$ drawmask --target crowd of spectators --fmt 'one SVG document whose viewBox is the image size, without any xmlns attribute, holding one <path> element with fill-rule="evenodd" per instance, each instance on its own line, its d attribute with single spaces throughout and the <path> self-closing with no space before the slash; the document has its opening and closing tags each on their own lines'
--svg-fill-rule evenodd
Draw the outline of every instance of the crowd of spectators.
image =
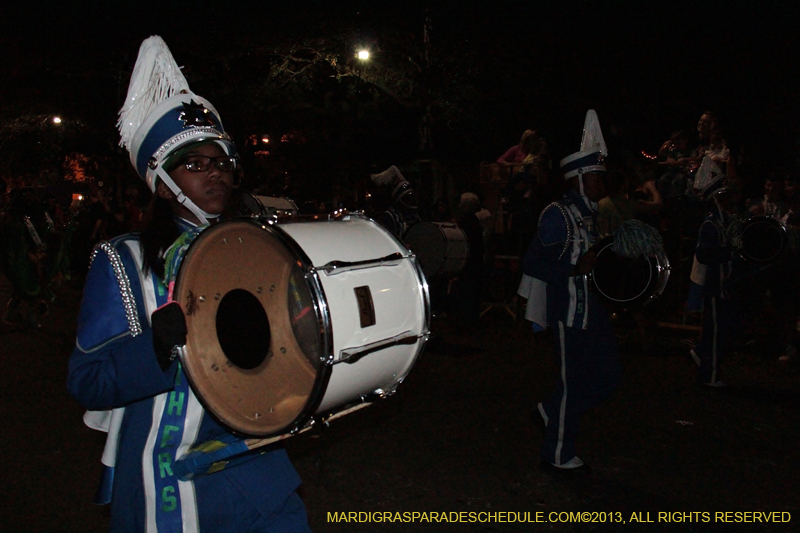
<svg viewBox="0 0 800 533">
<path fill-rule="evenodd" d="M 5 326 L 37 329 L 56 297 L 56 289 L 63 281 L 73 281 L 80 286 L 88 269 L 92 250 L 96 243 L 140 228 L 143 220 L 143 208 L 136 190 L 132 189 L 116 198 L 103 188 L 94 186 L 89 194 L 66 195 L 56 188 L 36 187 L 22 187 L 7 192 L 4 182 L 0 209 L 0 265 L 2 273 L 11 285 L 12 294 L 8 302 L 2 302 L 2 320 Z"/>
<path fill-rule="evenodd" d="M 800 191 L 797 173 L 790 168 L 774 168 L 761 175 L 742 170 L 742 151 L 729 148 L 719 118 L 711 111 L 701 113 L 695 128 L 675 129 L 654 156 L 613 150 L 606 162 L 608 196 L 599 203 L 599 227 L 603 236 L 612 235 L 621 222 L 634 217 L 659 229 L 671 267 L 670 281 L 658 309 L 660 320 L 686 319 L 686 298 L 698 230 L 706 213 L 706 205 L 697 196 L 691 184 L 703 158 L 710 157 L 726 175 L 740 217 L 772 217 L 785 229 L 787 250 L 775 264 L 762 265 L 744 277 L 748 334 L 766 336 L 779 343 L 782 357 L 792 358 L 796 352 L 798 276 L 793 267 L 800 241 Z M 8 280 L 15 280 L 15 295 L 3 311 L 5 322 L 35 326 L 53 297 L 52 286 L 64 279 L 83 279 L 95 243 L 141 228 L 145 207 L 137 189 L 113 193 L 95 186 L 82 202 L 64 202 L 45 189 L 19 189 L 1 194 L 3 270 Z M 539 214 L 547 205 L 561 196 L 564 188 L 548 143 L 536 129 L 525 130 L 518 142 L 497 159 L 497 163 L 511 170 L 497 206 L 480 203 L 476 214 L 481 222 L 483 262 L 489 266 L 494 255 L 522 256 L 536 232 Z M 465 211 L 443 199 L 432 201 L 421 197 L 421 217 L 432 222 L 456 222 Z M 301 215 L 325 211 L 325 203 L 310 196 L 300 204 Z M 335 205 L 339 208 L 361 209 L 374 215 L 379 196 L 375 195 L 367 205 Z M 499 231 L 494 219 L 500 210 L 507 214 L 505 227 Z M 37 281 L 24 289 L 22 278 Z M 33 311 L 16 312 L 17 307 L 27 307 Z"/>
</svg>

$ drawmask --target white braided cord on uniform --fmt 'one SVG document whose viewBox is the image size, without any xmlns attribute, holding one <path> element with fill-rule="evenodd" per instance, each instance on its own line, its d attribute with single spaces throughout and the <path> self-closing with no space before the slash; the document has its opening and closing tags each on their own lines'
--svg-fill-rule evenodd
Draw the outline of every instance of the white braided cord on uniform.
<svg viewBox="0 0 800 533">
<path fill-rule="evenodd" d="M 119 285 L 121 298 L 123 303 L 130 332 L 133 337 L 142 333 L 142 328 L 138 316 L 135 299 L 131 288 L 130 281 L 123 266 L 121 257 L 115 248 L 108 241 L 102 241 L 95 246 L 90 257 L 90 267 L 99 251 L 102 250 L 108 257 L 116 278 Z"/>
</svg>

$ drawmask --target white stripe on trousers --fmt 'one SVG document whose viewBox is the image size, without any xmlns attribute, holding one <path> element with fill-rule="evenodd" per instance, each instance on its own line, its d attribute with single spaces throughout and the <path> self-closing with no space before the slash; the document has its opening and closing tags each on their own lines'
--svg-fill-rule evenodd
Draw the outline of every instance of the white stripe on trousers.
<svg viewBox="0 0 800 533">
<path fill-rule="evenodd" d="M 559 410 L 558 441 L 555 452 L 555 465 L 562 465 L 561 457 L 561 453 L 563 445 L 566 411 L 567 393 L 566 366 L 565 331 L 565 326 L 563 322 L 559 322 L 559 337 L 561 356 L 561 376 L 563 392 Z"/>
<path fill-rule="evenodd" d="M 717 300 L 716 296 L 711 298 L 712 308 L 713 331 L 712 348 L 712 366 L 711 379 L 710 383 L 713 384 L 717 382 L 717 360 L 718 338 L 718 325 L 716 304 Z"/>
</svg>

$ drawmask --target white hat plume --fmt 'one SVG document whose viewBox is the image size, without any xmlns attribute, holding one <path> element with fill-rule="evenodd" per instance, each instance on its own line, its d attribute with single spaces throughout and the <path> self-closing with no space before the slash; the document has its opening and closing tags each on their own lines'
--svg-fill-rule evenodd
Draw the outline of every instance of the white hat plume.
<svg viewBox="0 0 800 533">
<path fill-rule="evenodd" d="M 378 185 L 392 185 L 398 182 L 406 181 L 399 169 L 394 165 L 393 165 L 381 173 L 371 174 L 372 181 Z"/>
<path fill-rule="evenodd" d="M 152 36 L 142 42 L 132 75 L 125 103 L 120 111 L 117 126 L 120 132 L 120 145 L 131 151 L 131 142 L 138 128 L 153 109 L 166 99 L 182 92 L 189 92 L 188 83 L 174 59 L 167 45 L 160 36 Z"/>
<path fill-rule="evenodd" d="M 608 151 L 602 133 L 596 111 L 593 109 L 589 109 L 586 114 L 580 152 L 585 152 L 590 150 L 595 151 L 599 151 L 604 157 L 608 155 Z"/>
<path fill-rule="evenodd" d="M 716 183 L 725 178 L 725 177 L 721 169 L 714 160 L 707 156 L 705 156 L 702 161 L 700 166 L 697 170 L 693 185 L 694 189 L 703 193 L 711 189 Z"/>
</svg>

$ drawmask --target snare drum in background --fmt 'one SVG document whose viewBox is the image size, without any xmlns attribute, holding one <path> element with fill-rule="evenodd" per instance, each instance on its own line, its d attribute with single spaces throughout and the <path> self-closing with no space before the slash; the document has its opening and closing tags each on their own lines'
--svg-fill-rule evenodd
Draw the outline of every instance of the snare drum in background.
<svg viewBox="0 0 800 533">
<path fill-rule="evenodd" d="M 646 303 L 662 294 L 666 286 L 670 272 L 670 266 L 667 256 L 663 252 L 649 256 L 641 255 L 635 258 L 627 258 L 616 254 L 613 250 L 613 237 L 609 236 L 600 241 L 596 248 L 597 263 L 589 276 L 592 288 L 604 299 L 610 303 L 624 308 Z"/>
<path fill-rule="evenodd" d="M 247 217 L 277 218 L 283 221 L 288 218 L 296 218 L 299 212 L 297 206 L 292 200 L 282 197 L 259 196 L 248 193 L 240 193 L 237 205 L 237 215 Z"/>
<path fill-rule="evenodd" d="M 285 197 L 257 196 L 257 198 L 264 207 L 265 213 L 268 216 L 272 216 L 281 219 L 288 217 L 297 217 L 299 213 L 298 207 L 296 205 L 293 201 Z"/>
<path fill-rule="evenodd" d="M 752 216 L 747 218 L 735 217 L 728 226 L 727 232 L 733 247 L 743 259 L 755 263 L 769 263 L 779 258 L 788 248 L 790 244 L 790 235 L 785 225 L 779 220 L 770 216 Z"/>
<path fill-rule="evenodd" d="M 407 375 L 428 338 L 430 317 L 427 285 L 415 258 L 389 233 L 369 218 L 352 216 L 336 221 L 263 224 L 257 219 L 241 219 L 213 225 L 198 236 L 185 254 L 176 281 L 173 298 L 184 307 L 189 332 L 182 362 L 194 390 L 209 411 L 232 430 L 258 437 L 291 433 L 314 422 L 317 415 L 326 416 L 356 404 L 391 394 Z"/>
<path fill-rule="evenodd" d="M 238 195 L 238 199 L 236 202 L 236 215 L 243 217 L 258 217 L 265 216 L 265 208 L 257 196 L 243 192 Z"/>
<path fill-rule="evenodd" d="M 408 229 L 403 237 L 403 241 L 416 256 L 421 264 L 422 270 L 426 277 L 445 275 L 451 276 L 459 273 L 466 263 L 469 256 L 469 244 L 465 233 L 456 223 L 444 223 L 423 221 L 414 224 Z"/>
</svg>

